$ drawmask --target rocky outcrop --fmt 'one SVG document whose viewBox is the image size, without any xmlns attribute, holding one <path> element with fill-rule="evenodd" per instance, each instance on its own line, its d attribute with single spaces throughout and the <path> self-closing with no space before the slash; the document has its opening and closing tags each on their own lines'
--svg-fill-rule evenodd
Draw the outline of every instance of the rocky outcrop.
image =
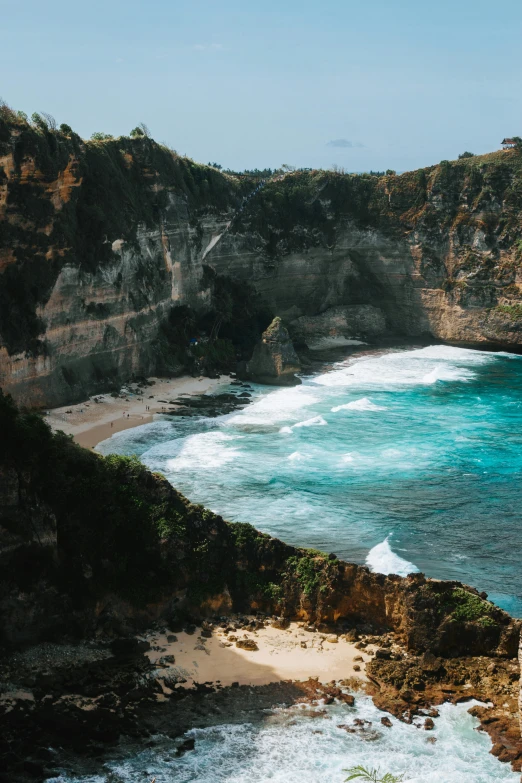
<svg viewBox="0 0 522 783">
<path fill-rule="evenodd" d="M 276 317 L 265 331 L 259 343 L 255 346 L 252 358 L 246 365 L 246 378 L 257 383 L 284 386 L 301 384 L 300 380 L 295 374 L 301 370 L 301 364 L 287 330 L 280 318 Z"/>
<path fill-rule="evenodd" d="M 522 330 L 521 223 L 521 156 L 515 151 L 474 157 L 396 176 L 344 175 L 325 171 L 295 172 L 269 181 L 260 189 L 256 179 L 225 174 L 180 157 L 147 138 L 84 142 L 72 132 L 31 125 L 3 108 L 0 120 L 0 385 L 25 403 L 48 405 L 66 402 L 123 382 L 133 374 L 182 372 L 187 366 L 186 351 L 194 322 L 187 318 L 173 330 L 166 328 L 173 311 L 199 315 L 211 325 L 229 324 L 227 338 L 242 343 L 243 329 L 231 327 L 236 313 L 251 313 L 246 292 L 252 290 L 268 315 L 282 317 L 311 343 L 317 335 L 376 337 L 384 333 L 462 342 L 520 346 Z"/>
<path fill-rule="evenodd" d="M 511 763 L 513 769 L 520 771 L 522 767 L 522 742 L 515 717 L 517 713 L 517 684 L 519 676 L 519 668 L 516 659 L 502 659 L 487 657 L 462 657 L 450 659 L 442 659 L 429 653 L 419 656 L 391 656 L 387 661 L 376 657 L 367 665 L 367 672 L 377 687 L 371 692 L 376 706 L 387 711 L 403 722 L 412 723 L 415 718 L 424 718 L 424 729 L 436 727 L 439 712 L 433 706 L 449 702 L 456 704 L 476 699 L 481 703 L 472 707 L 469 712 L 481 721 L 480 731 L 485 731 L 490 735 L 493 745 L 490 752 L 502 762 Z"/>
</svg>

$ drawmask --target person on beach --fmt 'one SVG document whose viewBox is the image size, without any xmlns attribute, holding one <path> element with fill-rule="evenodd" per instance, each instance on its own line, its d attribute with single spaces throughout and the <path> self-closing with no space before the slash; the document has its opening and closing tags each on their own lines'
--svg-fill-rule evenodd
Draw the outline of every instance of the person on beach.
<svg viewBox="0 0 522 783">
<path fill-rule="evenodd" d="M 111 422 L 111 429 L 113 426 L 113 422 Z"/>
</svg>

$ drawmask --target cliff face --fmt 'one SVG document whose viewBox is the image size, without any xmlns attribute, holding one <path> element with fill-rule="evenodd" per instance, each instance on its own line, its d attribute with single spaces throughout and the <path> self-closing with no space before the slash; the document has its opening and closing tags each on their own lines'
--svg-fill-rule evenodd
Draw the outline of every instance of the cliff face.
<svg viewBox="0 0 522 783">
<path fill-rule="evenodd" d="M 139 373 L 182 371 L 184 345 L 173 350 L 162 329 L 174 307 L 184 306 L 199 314 L 220 309 L 214 291 L 216 278 L 236 286 L 240 300 L 242 287 L 253 286 L 269 314 L 283 316 L 295 333 L 313 341 L 314 323 L 321 336 L 375 337 L 380 334 L 427 335 L 446 340 L 520 345 L 522 322 L 521 286 L 522 240 L 522 156 L 515 152 L 497 153 L 396 176 L 343 175 L 331 172 L 296 172 L 269 181 L 259 189 L 255 180 L 225 175 L 209 167 L 199 166 L 146 138 L 84 142 L 76 135 L 29 125 L 4 112 L 0 120 L 0 385 L 24 402 L 48 405 L 73 400 Z M 339 321 L 339 308 L 348 306 L 374 315 Z"/>
</svg>

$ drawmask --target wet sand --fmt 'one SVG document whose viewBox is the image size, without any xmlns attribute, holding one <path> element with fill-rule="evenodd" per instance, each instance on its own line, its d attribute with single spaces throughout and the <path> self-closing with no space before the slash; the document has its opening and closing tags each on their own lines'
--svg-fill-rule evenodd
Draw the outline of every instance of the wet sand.
<svg viewBox="0 0 522 783">
<path fill-rule="evenodd" d="M 51 409 L 47 420 L 54 431 L 60 430 L 71 435 L 78 444 L 86 448 L 93 449 L 98 443 L 109 438 L 115 433 L 153 421 L 155 415 L 176 407 L 169 404 L 170 400 L 184 394 L 190 395 L 207 393 L 230 381 L 229 376 L 222 376 L 218 379 L 211 379 L 204 377 L 197 378 L 185 377 L 165 379 L 157 378 L 149 378 L 155 384 L 142 388 L 143 394 L 130 394 L 125 398 L 114 398 L 109 394 L 95 395 L 85 402 Z M 135 388 L 135 383 L 127 385 Z"/>
<path fill-rule="evenodd" d="M 179 677 L 185 679 L 184 687 L 191 687 L 196 683 L 219 683 L 226 687 L 236 682 L 240 685 L 262 685 L 287 680 L 305 681 L 312 677 L 323 683 L 354 677 L 366 683 L 365 664 L 373 657 L 367 653 L 372 647 L 361 650 L 342 636 L 306 631 L 295 622 L 286 630 L 277 629 L 270 626 L 251 632 L 241 630 L 227 635 L 215 629 L 211 638 L 201 638 L 198 631 L 191 635 L 184 632 L 176 633 L 177 641 L 168 644 L 166 634 L 153 634 L 147 638 L 151 645 L 159 647 L 160 651 L 151 649 L 147 654 L 152 663 L 158 663 L 166 679 Z M 229 637 L 254 640 L 259 649 L 252 651 L 239 648 Z M 165 656 L 174 656 L 174 662 L 165 661 Z M 360 671 L 354 670 L 354 665 L 360 666 Z"/>
</svg>

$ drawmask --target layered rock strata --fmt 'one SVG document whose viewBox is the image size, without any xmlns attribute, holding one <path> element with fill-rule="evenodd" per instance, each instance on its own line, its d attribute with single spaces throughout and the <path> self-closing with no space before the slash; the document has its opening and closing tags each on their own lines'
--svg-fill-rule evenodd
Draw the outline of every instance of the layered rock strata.
<svg viewBox="0 0 522 783">
<path fill-rule="evenodd" d="M 21 402 L 48 405 L 67 402 L 127 380 L 133 374 L 184 371 L 189 335 L 184 328 L 173 334 L 164 330 L 173 308 L 185 307 L 196 313 L 214 315 L 216 324 L 234 317 L 251 286 L 271 316 L 281 316 L 311 342 L 332 330 L 344 338 L 387 335 L 426 336 L 440 340 L 520 346 L 522 325 L 521 157 L 516 151 L 493 153 L 397 176 L 343 175 L 333 172 L 294 172 L 267 182 L 261 189 L 255 179 L 225 174 L 180 157 L 147 138 L 84 142 L 75 134 L 32 126 L 4 109 L 0 122 L 0 386 L 13 392 Z M 232 304 L 215 291 L 215 280 L 230 281 L 240 295 Z"/>
</svg>

